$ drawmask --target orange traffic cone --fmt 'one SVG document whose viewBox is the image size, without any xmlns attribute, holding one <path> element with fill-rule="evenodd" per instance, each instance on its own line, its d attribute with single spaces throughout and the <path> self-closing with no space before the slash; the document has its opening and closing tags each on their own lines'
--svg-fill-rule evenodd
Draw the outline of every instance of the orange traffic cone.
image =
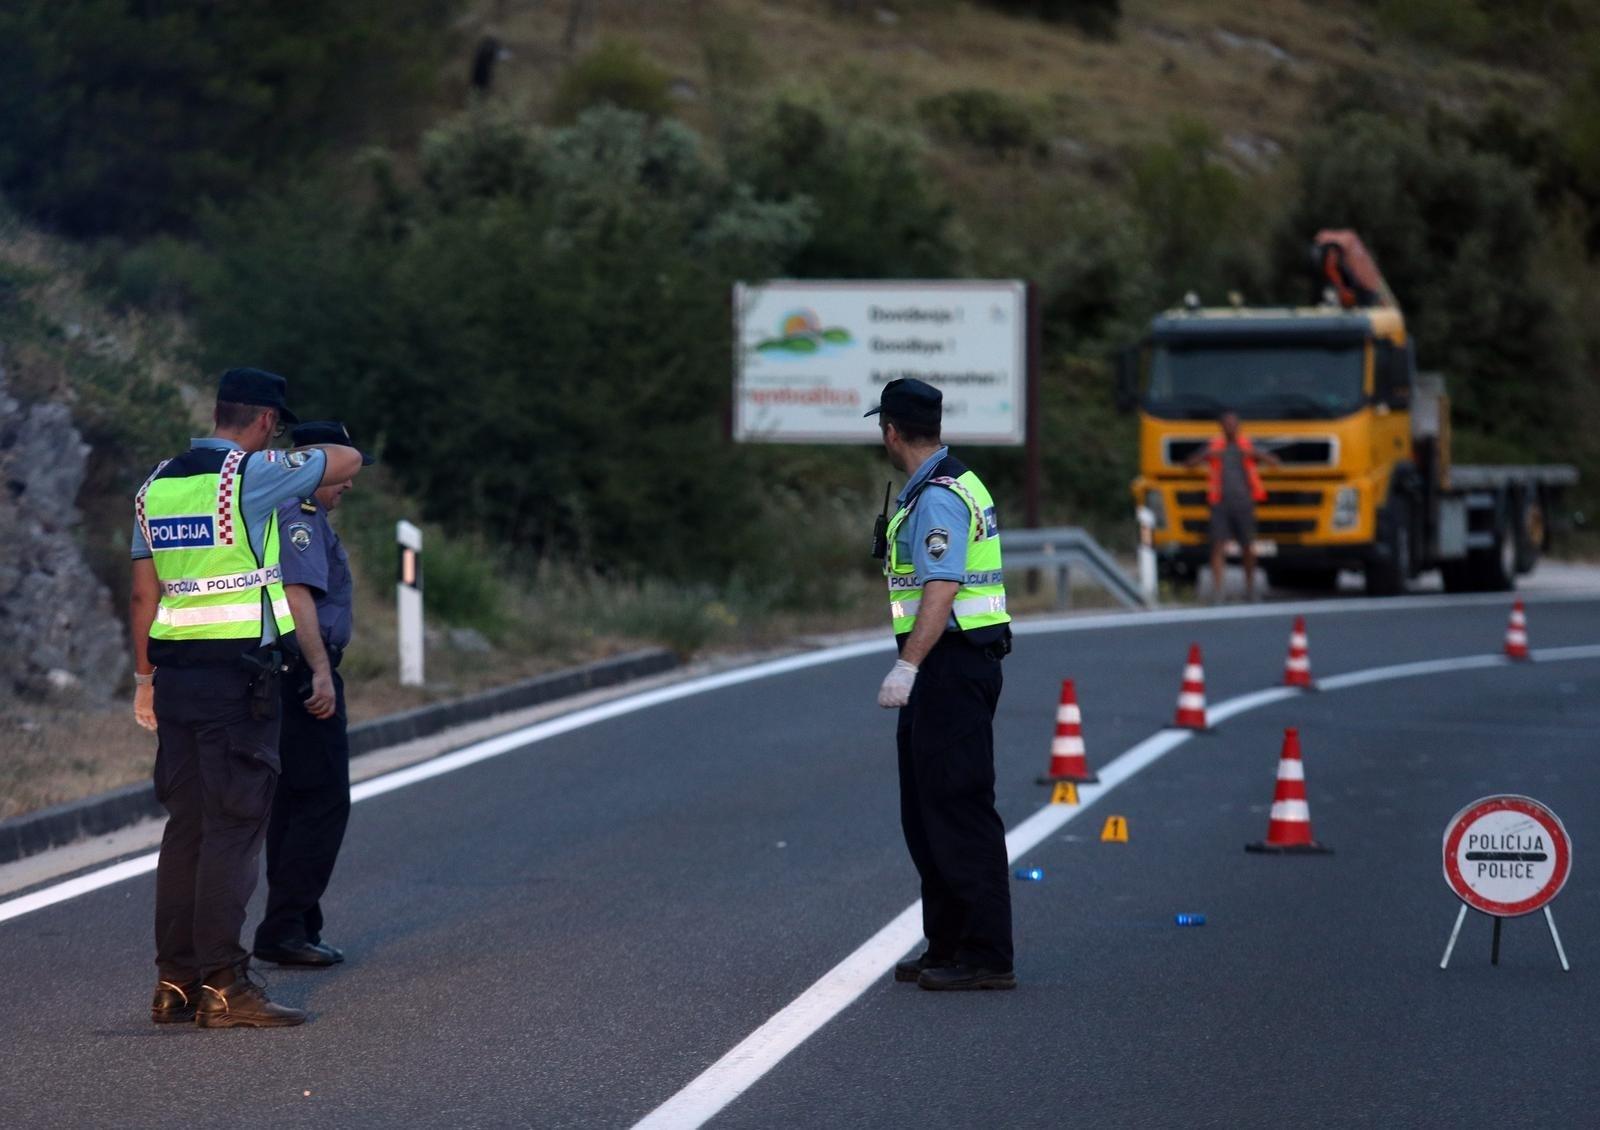
<svg viewBox="0 0 1600 1130">
<path fill-rule="evenodd" d="M 1081 714 L 1076 699 L 1074 681 L 1064 678 L 1057 712 L 1055 735 L 1051 744 L 1051 758 L 1047 774 L 1037 779 L 1040 784 L 1051 785 L 1061 781 L 1084 783 L 1096 782 L 1099 778 L 1088 769 L 1081 727 Z"/>
<path fill-rule="evenodd" d="M 1246 851 L 1277 854 L 1292 853 L 1303 854 L 1332 852 L 1313 839 L 1297 728 L 1286 728 L 1279 762 L 1274 797 L 1270 812 L 1268 833 L 1264 841 L 1246 845 Z"/>
<path fill-rule="evenodd" d="M 1309 689 L 1313 688 L 1304 616 L 1296 616 L 1291 633 L 1284 677 L 1284 685 Z"/>
<path fill-rule="evenodd" d="M 1200 730 L 1208 729 L 1201 650 L 1199 644 L 1191 644 L 1178 700 L 1174 728 Z"/>
<path fill-rule="evenodd" d="M 1504 647 L 1505 655 L 1510 659 L 1526 660 L 1531 658 L 1529 650 L 1523 601 L 1519 598 L 1514 603 L 1507 629 Z"/>
</svg>

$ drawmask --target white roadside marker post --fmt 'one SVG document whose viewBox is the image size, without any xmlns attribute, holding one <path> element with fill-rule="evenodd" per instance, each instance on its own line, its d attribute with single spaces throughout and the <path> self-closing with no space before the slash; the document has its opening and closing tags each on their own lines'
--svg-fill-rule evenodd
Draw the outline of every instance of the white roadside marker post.
<svg viewBox="0 0 1600 1130">
<path fill-rule="evenodd" d="M 396 523 L 396 536 L 399 549 L 399 565 L 397 581 L 397 599 L 400 682 L 402 686 L 420 686 L 424 684 L 424 650 L 421 552 L 422 548 L 422 530 L 408 521 L 401 520 Z"/>
</svg>

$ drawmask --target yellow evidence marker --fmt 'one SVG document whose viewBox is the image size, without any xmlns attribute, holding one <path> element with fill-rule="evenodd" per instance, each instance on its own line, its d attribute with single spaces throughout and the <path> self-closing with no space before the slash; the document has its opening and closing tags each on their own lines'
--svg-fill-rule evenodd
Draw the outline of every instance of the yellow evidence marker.
<svg viewBox="0 0 1600 1130">
<path fill-rule="evenodd" d="M 1103 828 L 1100 839 L 1104 842 L 1127 843 L 1128 837 L 1127 822 L 1123 816 L 1114 815 L 1108 817 Z"/>
<path fill-rule="evenodd" d="M 1075 782 L 1068 781 L 1055 782 L 1050 802 L 1052 804 L 1079 805 L 1079 799 Z"/>
</svg>

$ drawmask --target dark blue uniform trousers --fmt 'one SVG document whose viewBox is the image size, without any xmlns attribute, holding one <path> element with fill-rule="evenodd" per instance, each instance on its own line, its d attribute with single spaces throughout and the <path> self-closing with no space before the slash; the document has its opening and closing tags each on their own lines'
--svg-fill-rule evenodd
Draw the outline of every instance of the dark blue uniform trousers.
<svg viewBox="0 0 1600 1130">
<path fill-rule="evenodd" d="M 324 917 L 319 903 L 328 885 L 346 829 L 350 808 L 349 752 L 344 684 L 336 668 L 333 672 L 337 707 L 331 718 L 317 720 L 305 709 L 304 700 L 310 693 L 310 673 L 303 666 L 283 681 L 283 721 L 280 744 L 283 771 L 275 792 L 266 843 L 268 895 L 266 913 L 255 934 L 256 947 L 320 940 Z"/>
<path fill-rule="evenodd" d="M 278 724 L 276 695 L 266 700 L 271 718 L 254 719 L 251 708 L 251 673 L 242 667 L 160 667 L 155 675 L 154 704 L 158 725 L 158 749 L 153 777 L 157 797 L 168 813 L 157 867 L 155 927 L 158 969 L 160 978 L 182 984 L 244 962 L 248 956 L 239 943 L 247 906 L 257 882 L 260 850 L 278 773 Z"/>
<path fill-rule="evenodd" d="M 1001 972 L 1013 970 L 1012 928 L 1005 828 L 995 808 L 992 722 L 1002 688 L 1001 662 L 950 631 L 922 662 L 907 706 L 900 708 L 897 735 L 902 826 L 909 851 L 921 878 L 924 929 L 931 955 Z"/>
</svg>

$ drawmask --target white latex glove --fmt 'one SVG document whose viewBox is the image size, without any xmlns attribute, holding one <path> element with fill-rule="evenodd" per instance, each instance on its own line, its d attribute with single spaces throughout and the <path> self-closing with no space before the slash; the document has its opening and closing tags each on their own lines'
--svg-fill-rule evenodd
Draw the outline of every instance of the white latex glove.
<svg viewBox="0 0 1600 1130">
<path fill-rule="evenodd" d="M 918 667 L 904 660 L 899 660 L 887 675 L 880 688 L 877 698 L 878 706 L 885 708 L 897 708 L 907 705 L 912 688 L 918 672 Z"/>
<path fill-rule="evenodd" d="M 134 712 L 136 721 L 141 727 L 153 732 L 157 729 L 157 722 L 153 704 L 153 686 L 148 684 L 136 686 L 134 700 Z"/>
</svg>

